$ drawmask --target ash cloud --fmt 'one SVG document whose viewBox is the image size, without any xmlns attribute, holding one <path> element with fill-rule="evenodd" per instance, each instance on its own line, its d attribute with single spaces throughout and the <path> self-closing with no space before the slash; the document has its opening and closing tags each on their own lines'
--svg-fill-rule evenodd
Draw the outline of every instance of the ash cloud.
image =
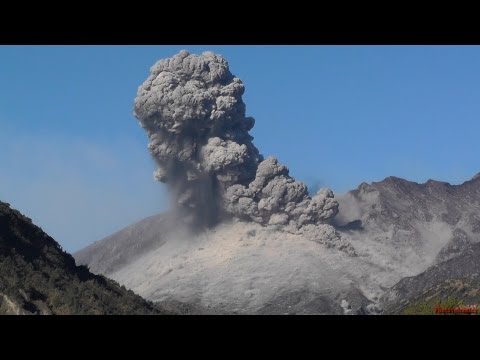
<svg viewBox="0 0 480 360">
<path fill-rule="evenodd" d="M 150 70 L 150 76 L 139 88 L 134 107 L 134 115 L 148 134 L 150 151 L 158 166 L 155 175 L 156 179 L 168 185 L 174 195 L 177 208 L 190 223 L 209 226 L 229 217 L 260 223 L 287 227 L 298 230 L 308 224 L 320 225 L 329 223 L 338 212 L 338 205 L 331 190 L 321 188 L 313 197 L 309 196 L 307 186 L 291 177 L 288 168 L 273 157 L 264 158 L 252 142 L 253 138 L 249 133 L 256 120 L 245 115 L 246 107 L 242 99 L 244 86 L 240 79 L 232 75 L 225 59 L 211 52 L 195 55 L 182 51 L 174 57 L 158 61 Z"/>
</svg>

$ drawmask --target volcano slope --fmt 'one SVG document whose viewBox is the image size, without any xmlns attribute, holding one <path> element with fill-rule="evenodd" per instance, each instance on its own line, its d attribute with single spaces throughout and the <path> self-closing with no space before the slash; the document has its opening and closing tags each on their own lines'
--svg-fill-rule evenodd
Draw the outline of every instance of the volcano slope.
<svg viewBox="0 0 480 360">
<path fill-rule="evenodd" d="M 479 242 L 480 177 L 476 177 L 460 185 L 452 185 L 435 181 L 419 184 L 398 178 L 388 178 L 380 182 L 360 185 L 357 189 L 338 197 L 339 211 L 336 227 L 339 234 L 350 241 L 358 256 L 350 256 L 344 252 L 309 240 L 301 236 L 283 232 L 276 227 L 233 220 L 201 232 L 192 232 L 164 221 L 168 215 L 161 214 L 132 225 L 74 254 L 79 263 L 89 264 L 92 270 L 113 278 L 150 300 L 174 299 L 182 303 L 206 307 L 225 313 L 309 313 L 317 314 L 378 313 L 385 307 L 389 311 L 400 314 L 405 305 L 425 291 L 449 279 L 471 281 L 477 275 L 476 258 L 471 258 L 471 247 Z M 444 268 L 454 259 L 458 265 L 467 254 L 472 261 L 473 266 L 457 266 L 465 272 L 450 276 Z M 427 270 L 430 280 L 417 285 L 416 276 Z M 124 258 L 119 265 L 116 254 L 123 254 Z"/>
</svg>

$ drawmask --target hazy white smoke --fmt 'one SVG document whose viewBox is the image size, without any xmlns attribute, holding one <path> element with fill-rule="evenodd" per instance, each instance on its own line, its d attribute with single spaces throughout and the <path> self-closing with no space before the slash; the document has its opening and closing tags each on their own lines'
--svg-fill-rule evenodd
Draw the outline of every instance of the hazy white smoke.
<svg viewBox="0 0 480 360">
<path fill-rule="evenodd" d="M 338 204 L 329 189 L 321 189 L 314 197 L 309 197 L 306 185 L 293 179 L 289 174 L 288 168 L 272 157 L 264 159 L 252 142 L 249 131 L 254 125 L 254 119 L 245 115 L 245 105 L 242 99 L 244 87 L 240 79 L 231 74 L 227 63 L 222 57 L 211 52 L 205 52 L 199 56 L 182 51 L 172 58 L 160 60 L 151 68 L 150 75 L 139 89 L 135 101 L 134 114 L 148 134 L 150 151 L 159 166 L 154 175 L 158 180 L 167 184 L 174 192 L 177 204 L 183 215 L 195 223 L 210 225 L 227 216 L 254 221 L 262 224 L 283 225 L 296 229 L 308 224 L 320 224 L 329 222 L 338 212 Z"/>
</svg>

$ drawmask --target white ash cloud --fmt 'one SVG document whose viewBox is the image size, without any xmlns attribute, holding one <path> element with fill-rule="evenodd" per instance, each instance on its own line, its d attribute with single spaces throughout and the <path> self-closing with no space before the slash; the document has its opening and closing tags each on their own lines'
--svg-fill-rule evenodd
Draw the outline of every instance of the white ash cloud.
<svg viewBox="0 0 480 360">
<path fill-rule="evenodd" d="M 308 224 L 327 224 L 338 212 L 338 204 L 330 189 L 320 189 L 314 197 L 309 196 L 307 187 L 290 176 L 287 166 L 281 165 L 275 157 L 264 159 L 252 142 L 253 138 L 249 133 L 255 122 L 253 118 L 245 115 L 246 107 L 242 99 L 244 86 L 240 79 L 232 75 L 225 59 L 211 52 L 195 55 L 182 51 L 174 57 L 158 61 L 151 69 L 149 77 L 139 88 L 135 101 L 134 114 L 148 134 L 150 151 L 158 165 L 155 175 L 156 179 L 167 184 L 174 193 L 178 209 L 194 223 L 212 225 L 227 216 L 260 223 L 288 227 L 295 231 Z"/>
</svg>

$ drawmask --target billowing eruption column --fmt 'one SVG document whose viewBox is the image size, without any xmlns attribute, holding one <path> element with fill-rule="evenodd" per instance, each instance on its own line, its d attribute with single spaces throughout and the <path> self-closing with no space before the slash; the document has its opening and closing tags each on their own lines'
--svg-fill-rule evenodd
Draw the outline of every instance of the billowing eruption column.
<svg viewBox="0 0 480 360">
<path fill-rule="evenodd" d="M 183 51 L 171 58 L 160 60 L 151 68 L 150 75 L 140 87 L 135 101 L 134 114 L 148 134 L 150 151 L 159 166 L 154 175 L 158 180 L 167 184 L 174 192 L 178 210 L 190 223 L 211 226 L 225 217 L 234 217 L 263 224 L 286 225 L 298 229 L 307 224 L 326 224 L 338 213 L 338 205 L 331 190 L 321 189 L 314 197 L 309 197 L 306 184 L 294 180 L 289 174 L 288 168 L 272 157 L 264 159 L 252 142 L 253 137 L 248 134 L 255 122 L 253 118 L 244 116 L 246 108 L 242 98 L 244 87 L 240 79 L 231 74 L 227 63 L 222 57 L 211 52 L 205 52 L 199 56 Z"/>
</svg>

